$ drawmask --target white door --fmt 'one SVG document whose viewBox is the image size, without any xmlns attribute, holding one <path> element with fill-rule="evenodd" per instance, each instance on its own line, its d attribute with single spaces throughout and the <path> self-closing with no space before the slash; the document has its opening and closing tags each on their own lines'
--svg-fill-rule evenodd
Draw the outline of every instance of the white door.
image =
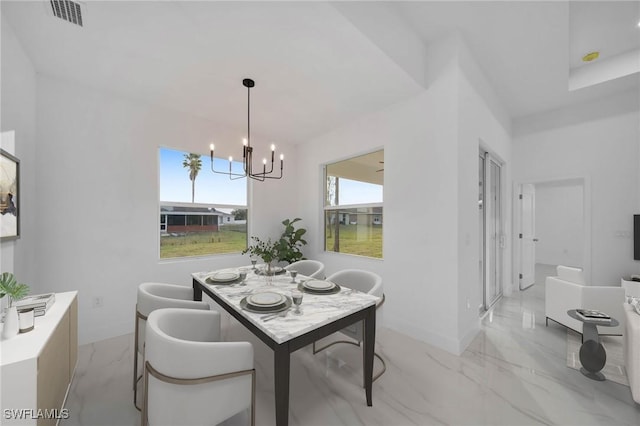
<svg viewBox="0 0 640 426">
<path fill-rule="evenodd" d="M 535 244 L 537 240 L 535 236 L 535 186 L 532 184 L 522 184 L 520 190 L 519 200 L 520 206 L 520 231 L 519 235 L 520 253 L 520 259 L 519 286 L 520 290 L 524 290 L 534 284 L 535 280 L 535 261 L 536 257 Z"/>
</svg>

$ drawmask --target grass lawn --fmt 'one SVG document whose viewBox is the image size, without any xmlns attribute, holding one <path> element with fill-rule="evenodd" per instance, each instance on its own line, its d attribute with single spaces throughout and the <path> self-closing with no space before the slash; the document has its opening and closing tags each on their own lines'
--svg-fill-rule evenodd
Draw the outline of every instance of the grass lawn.
<svg viewBox="0 0 640 426">
<path fill-rule="evenodd" d="M 382 258 L 382 225 L 369 226 L 365 225 L 340 225 L 339 235 L 340 243 L 339 252 L 377 258 Z M 326 251 L 333 251 L 334 239 L 334 229 L 332 229 L 330 234 L 328 229 L 325 229 L 326 241 Z"/>
<path fill-rule="evenodd" d="M 246 224 L 241 224 L 237 225 L 225 225 L 220 227 L 218 232 L 212 232 L 192 233 L 182 236 L 161 236 L 160 253 L 160 258 L 170 258 L 216 254 L 240 252 L 247 247 L 247 237 Z"/>
</svg>

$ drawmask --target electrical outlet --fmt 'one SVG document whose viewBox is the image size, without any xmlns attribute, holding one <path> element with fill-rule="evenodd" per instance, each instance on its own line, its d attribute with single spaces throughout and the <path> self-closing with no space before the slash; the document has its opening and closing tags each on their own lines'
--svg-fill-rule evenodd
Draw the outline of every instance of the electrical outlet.
<svg viewBox="0 0 640 426">
<path fill-rule="evenodd" d="M 617 238 L 632 238 L 633 235 L 631 231 L 627 231 L 617 230 L 619 231 L 614 231 L 614 237 Z"/>
<path fill-rule="evenodd" d="M 104 306 L 103 303 L 103 297 L 101 296 L 97 296 L 95 297 L 94 297 L 92 305 L 93 308 L 99 308 Z"/>
</svg>

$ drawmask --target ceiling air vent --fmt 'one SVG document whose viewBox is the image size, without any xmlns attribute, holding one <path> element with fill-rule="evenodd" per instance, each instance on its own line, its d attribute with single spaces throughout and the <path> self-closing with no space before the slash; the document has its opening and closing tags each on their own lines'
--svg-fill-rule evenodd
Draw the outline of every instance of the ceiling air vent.
<svg viewBox="0 0 640 426">
<path fill-rule="evenodd" d="M 53 13 L 53 15 L 68 22 L 81 26 L 83 26 L 83 15 L 80 3 L 68 0 L 50 0 L 51 9 Z"/>
</svg>

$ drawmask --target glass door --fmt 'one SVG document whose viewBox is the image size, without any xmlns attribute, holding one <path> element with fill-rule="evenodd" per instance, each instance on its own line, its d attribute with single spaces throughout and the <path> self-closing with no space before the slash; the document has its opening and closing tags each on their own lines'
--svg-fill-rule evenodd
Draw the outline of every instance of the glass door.
<svg viewBox="0 0 640 426">
<path fill-rule="evenodd" d="M 483 309 L 488 310 L 499 298 L 502 294 L 502 267 L 503 263 L 502 252 L 504 246 L 502 224 L 501 167 L 500 163 L 488 153 L 484 153 L 481 159 L 481 185 L 482 190 L 481 201 L 481 216 L 482 224 L 480 228 L 481 234 L 481 268 L 483 291 Z"/>
<path fill-rule="evenodd" d="M 485 204 L 484 200 L 485 196 L 485 168 L 484 151 L 480 151 L 479 160 L 479 197 L 478 201 L 479 211 L 479 228 L 480 232 L 479 239 L 479 277 L 480 291 L 482 295 L 482 302 L 479 307 L 479 312 L 483 313 L 485 309 L 484 296 L 485 290 L 485 243 L 485 237 L 486 233 L 485 228 Z"/>
</svg>

